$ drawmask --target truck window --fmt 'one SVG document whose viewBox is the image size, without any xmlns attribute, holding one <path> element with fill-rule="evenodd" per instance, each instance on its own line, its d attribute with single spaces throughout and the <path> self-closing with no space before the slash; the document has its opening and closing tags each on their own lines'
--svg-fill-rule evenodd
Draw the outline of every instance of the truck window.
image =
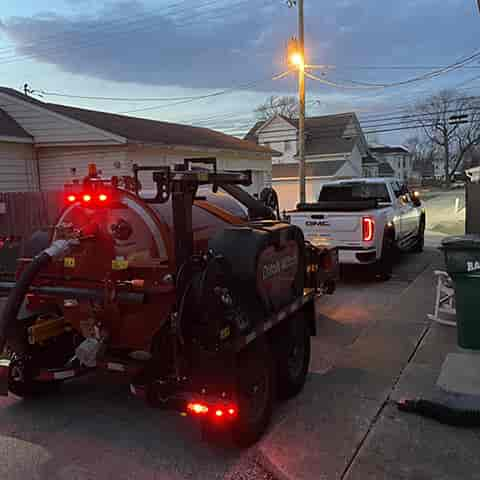
<svg viewBox="0 0 480 480">
<path fill-rule="evenodd" d="M 357 182 L 355 183 L 348 183 L 332 185 L 324 185 L 320 192 L 318 201 L 328 201 L 332 202 L 337 201 L 342 201 L 351 202 L 366 200 L 375 200 L 384 203 L 390 203 L 388 191 L 385 184 L 381 183 L 363 183 Z"/>
</svg>

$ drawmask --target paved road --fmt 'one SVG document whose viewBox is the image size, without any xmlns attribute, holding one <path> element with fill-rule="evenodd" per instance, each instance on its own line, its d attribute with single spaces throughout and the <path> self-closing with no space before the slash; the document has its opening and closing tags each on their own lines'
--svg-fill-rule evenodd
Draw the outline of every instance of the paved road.
<svg viewBox="0 0 480 480">
<path fill-rule="evenodd" d="M 393 306 L 438 255 L 433 249 L 419 255 L 409 255 L 402 258 L 391 281 L 381 284 L 373 282 L 358 271 L 350 271 L 334 296 L 320 299 L 317 306 L 319 335 L 313 342 L 311 374 L 305 390 L 297 399 L 278 407 L 270 433 L 251 452 L 241 453 L 226 443 L 208 444 L 202 442 L 198 428 L 187 419 L 171 414 L 150 409 L 128 394 L 128 387 L 109 377 L 78 381 L 65 385 L 62 394 L 31 403 L 19 400 L 12 396 L 0 400 L 0 477 L 11 480 L 42 479 L 149 479 L 229 479 L 234 480 L 271 478 L 265 468 L 288 478 L 341 478 L 378 407 L 383 392 L 391 380 L 391 372 L 382 372 L 385 382 L 375 383 L 370 376 L 359 372 L 345 363 L 357 351 L 363 357 L 374 354 L 362 339 L 366 333 L 381 327 L 396 336 L 395 328 L 390 332 L 389 322 Z M 383 354 L 388 356 L 390 348 L 402 356 L 409 354 L 382 343 Z"/>
<path fill-rule="evenodd" d="M 456 189 L 445 192 L 439 192 L 437 196 L 426 200 L 424 203 L 426 211 L 427 221 L 427 230 L 446 235 L 464 233 L 465 215 L 465 190 L 461 189 Z"/>
</svg>

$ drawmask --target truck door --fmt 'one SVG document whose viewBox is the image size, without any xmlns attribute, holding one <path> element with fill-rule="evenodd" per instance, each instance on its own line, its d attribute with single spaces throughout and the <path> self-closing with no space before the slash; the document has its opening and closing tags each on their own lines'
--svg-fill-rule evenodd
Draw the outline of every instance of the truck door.
<svg viewBox="0 0 480 480">
<path fill-rule="evenodd" d="M 403 200 L 406 206 L 405 215 L 405 220 L 407 235 L 411 236 L 416 235 L 419 229 L 420 216 L 420 212 L 418 208 L 414 204 L 410 192 L 406 191 L 408 192 L 403 195 Z"/>
<path fill-rule="evenodd" d="M 407 220 L 408 216 L 408 209 L 402 197 L 402 188 L 399 182 L 395 181 L 391 183 L 391 184 L 395 198 L 395 203 L 396 219 L 394 220 L 395 228 L 398 233 L 398 238 L 401 239 L 405 238 L 408 234 L 408 224 Z"/>
</svg>

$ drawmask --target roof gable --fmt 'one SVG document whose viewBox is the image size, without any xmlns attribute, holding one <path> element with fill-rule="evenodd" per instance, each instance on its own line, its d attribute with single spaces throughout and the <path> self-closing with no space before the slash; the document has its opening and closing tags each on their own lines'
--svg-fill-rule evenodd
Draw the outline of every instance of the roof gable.
<svg viewBox="0 0 480 480">
<path fill-rule="evenodd" d="M 216 131 L 209 129 L 134 117 L 43 102 L 25 95 L 13 89 L 0 87 L 0 94 L 4 94 L 31 105 L 36 108 L 40 108 L 69 121 L 104 133 L 118 139 L 124 143 L 128 141 L 137 143 L 176 146 L 214 148 L 218 149 L 272 155 L 276 155 L 271 149 Z"/>
<path fill-rule="evenodd" d="M 0 109 L 0 137 L 7 137 L 21 139 L 29 141 L 33 140 L 32 136 L 27 132 L 9 115 L 4 110 Z"/>
<path fill-rule="evenodd" d="M 61 145 L 76 144 L 126 144 L 126 138 L 116 135 L 112 132 L 103 130 L 60 113 L 50 108 L 48 104 L 10 88 L 0 87 L 0 107 L 19 123 L 33 138 L 36 144 L 47 145 L 63 144 Z"/>
</svg>

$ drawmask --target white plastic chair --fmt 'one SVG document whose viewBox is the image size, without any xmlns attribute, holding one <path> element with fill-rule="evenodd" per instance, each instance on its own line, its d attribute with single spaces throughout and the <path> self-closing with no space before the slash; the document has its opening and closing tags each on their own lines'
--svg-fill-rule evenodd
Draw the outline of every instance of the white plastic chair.
<svg viewBox="0 0 480 480">
<path fill-rule="evenodd" d="M 448 320 L 444 318 L 441 318 L 441 314 L 456 315 L 455 300 L 455 294 L 452 280 L 446 272 L 437 270 L 433 272 L 437 278 L 437 283 L 435 305 L 433 314 L 428 314 L 428 318 L 440 324 L 455 327 L 457 326 L 456 321 Z"/>
</svg>

